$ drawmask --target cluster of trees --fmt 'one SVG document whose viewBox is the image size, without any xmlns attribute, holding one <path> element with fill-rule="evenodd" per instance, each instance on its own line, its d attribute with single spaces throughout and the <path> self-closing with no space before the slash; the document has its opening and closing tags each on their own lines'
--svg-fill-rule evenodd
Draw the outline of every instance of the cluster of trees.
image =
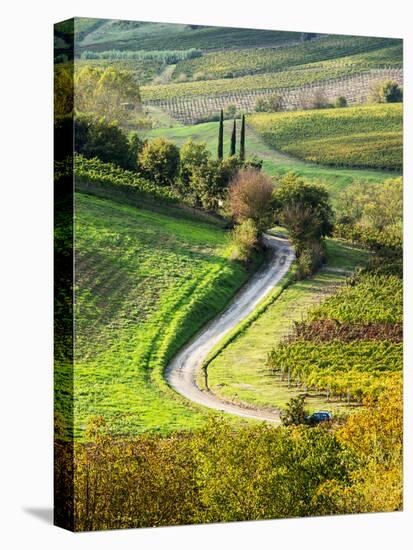
<svg viewBox="0 0 413 550">
<path fill-rule="evenodd" d="M 328 193 L 323 186 L 304 182 L 297 174 L 289 173 L 282 177 L 275 184 L 269 176 L 251 167 L 239 171 L 229 186 L 228 201 L 228 207 L 229 213 L 237 224 L 236 230 L 233 234 L 233 243 L 240 257 L 246 257 L 251 249 L 245 246 L 247 242 L 256 243 L 252 236 L 252 226 L 258 236 L 263 230 L 276 224 L 281 225 L 286 228 L 296 253 L 297 261 L 297 267 L 296 274 L 298 278 L 303 278 L 313 273 L 325 260 L 325 249 L 324 238 L 332 234 L 333 226 L 333 212 L 330 202 Z"/>
<path fill-rule="evenodd" d="M 236 120 L 233 121 L 233 129 L 228 157 L 224 158 L 223 136 L 224 118 L 222 110 L 218 139 L 218 158 L 214 159 L 205 143 L 197 143 L 190 139 L 180 148 L 173 142 L 162 137 L 142 141 L 135 132 L 126 134 L 115 121 L 109 121 L 104 117 L 100 117 L 95 114 L 77 114 L 75 118 L 75 152 L 91 160 L 96 157 L 106 163 L 112 163 L 125 169 L 135 171 L 156 185 L 162 187 L 169 187 L 178 193 L 186 204 L 210 210 L 217 210 L 224 206 L 230 182 L 242 168 L 254 168 L 258 173 L 263 163 L 258 159 L 245 160 L 245 118 L 242 117 L 239 152 L 237 156 L 237 143 Z M 66 124 L 62 126 L 61 131 L 65 131 L 71 123 L 71 117 L 67 117 Z"/>
<path fill-rule="evenodd" d="M 279 94 L 273 94 L 269 96 L 263 97 L 258 99 L 255 105 L 255 112 L 277 112 L 282 110 L 282 96 Z"/>
<path fill-rule="evenodd" d="M 128 135 L 114 122 L 109 122 L 103 117 L 99 117 L 92 115 L 79 114 L 75 117 L 74 132 L 75 141 L 74 143 L 75 151 L 88 159 L 96 157 L 106 163 L 112 163 L 128 170 L 136 170 L 138 163 L 138 156 L 143 147 L 143 142 L 139 138 L 136 132 L 132 132 Z M 71 118 L 68 122 L 71 124 Z"/>
<path fill-rule="evenodd" d="M 235 521 L 365 512 L 399 510 L 402 505 L 402 413 L 398 390 L 393 388 L 365 406 L 363 411 L 354 415 L 343 425 L 335 428 L 295 426 L 277 428 L 266 425 L 253 426 L 247 424 L 237 429 L 221 418 L 212 421 L 201 431 L 190 433 L 176 433 L 167 437 L 143 436 L 121 440 L 108 436 L 103 418 L 92 419 L 88 431 L 89 443 L 77 443 L 75 447 L 58 440 L 56 447 L 56 476 L 55 485 L 57 501 L 58 523 L 79 530 L 92 530 L 227 521 Z M 73 478 L 76 490 L 72 495 L 70 489 Z"/>
<path fill-rule="evenodd" d="M 357 181 L 343 191 L 339 198 L 338 209 L 340 213 L 334 231 L 337 236 L 370 248 L 376 252 L 377 257 L 386 260 L 386 265 L 391 261 L 393 270 L 401 273 L 402 267 L 403 213 L 403 185 L 402 178 L 395 178 L 367 186 Z"/>
<path fill-rule="evenodd" d="M 341 95 L 336 98 L 335 102 L 330 101 L 326 95 L 321 89 L 311 94 L 303 93 L 300 98 L 300 103 L 299 107 L 304 110 L 313 109 L 340 108 L 348 106 L 347 99 Z M 258 99 L 255 105 L 255 112 L 280 112 L 283 108 L 283 98 L 281 94 L 272 94 L 272 95 L 264 97 Z"/>
<path fill-rule="evenodd" d="M 375 103 L 398 103 L 403 101 L 403 90 L 398 83 L 394 81 L 389 80 L 384 82 L 378 82 L 372 85 L 371 92 L 371 100 Z"/>
<path fill-rule="evenodd" d="M 127 135 L 115 122 L 107 121 L 104 117 L 88 114 L 80 114 L 75 117 L 75 152 L 89 159 L 96 157 L 106 163 L 112 163 L 125 169 L 135 171 L 158 186 L 169 187 L 180 194 L 187 204 L 209 210 L 218 210 L 224 204 L 229 183 L 242 167 L 254 166 L 258 171 L 262 164 L 256 159 L 246 161 L 234 154 L 224 159 L 223 154 L 217 159 L 213 158 L 205 143 L 197 143 L 190 139 L 180 148 L 173 142 L 162 137 L 149 140 L 141 140 L 134 131 Z M 67 117 L 65 126 L 60 119 L 59 128 L 63 133 L 71 123 L 71 118 Z M 235 151 L 235 122 L 230 154 Z M 242 143 L 245 143 L 245 129 L 241 133 Z M 241 153 L 245 150 L 245 146 L 241 147 Z M 220 136 L 223 130 L 221 125 Z"/>
<path fill-rule="evenodd" d="M 141 104 L 141 99 L 139 86 L 132 71 L 118 69 L 112 66 L 104 67 L 86 65 L 73 70 L 73 66 L 63 64 L 55 66 L 54 83 L 54 102 L 55 118 L 71 114 L 75 112 L 92 114 L 99 118 L 104 117 L 106 121 L 121 124 L 127 121 L 130 116 L 130 111 L 127 107 L 133 106 L 139 109 Z"/>
<path fill-rule="evenodd" d="M 121 124 L 127 121 L 130 116 L 130 112 L 127 107 L 129 105 L 138 106 L 142 103 L 138 84 L 132 71 L 117 69 L 112 66 L 104 67 L 91 66 L 87 65 L 75 70 L 74 76 L 75 96 L 75 108 L 77 112 L 92 113 L 100 117 L 104 117 L 109 122 L 115 121 Z"/>
<path fill-rule="evenodd" d="M 327 190 L 322 185 L 307 183 L 296 174 L 290 173 L 280 179 L 274 194 L 274 202 L 275 220 L 288 230 L 289 236 L 295 249 L 297 261 L 297 278 L 303 278 L 315 272 L 325 260 L 325 247 L 324 238 L 332 234 L 334 215 Z"/>
<path fill-rule="evenodd" d="M 202 56 L 202 50 L 193 48 L 186 50 L 133 50 L 119 50 L 97 51 L 86 50 L 81 53 L 80 58 L 86 60 L 94 59 L 103 60 L 116 60 L 159 61 L 166 64 L 175 64 L 186 59 L 193 59 Z"/>
<path fill-rule="evenodd" d="M 222 160 L 224 155 L 224 112 L 221 108 L 218 135 L 218 144 L 217 155 L 219 160 Z M 246 152 L 245 149 L 245 138 L 246 134 L 245 119 L 245 115 L 242 115 L 241 122 L 240 139 L 239 154 L 239 158 L 241 161 L 245 161 Z M 233 123 L 233 127 L 231 136 L 230 149 L 230 156 L 236 156 L 236 120 L 234 117 Z"/>
</svg>

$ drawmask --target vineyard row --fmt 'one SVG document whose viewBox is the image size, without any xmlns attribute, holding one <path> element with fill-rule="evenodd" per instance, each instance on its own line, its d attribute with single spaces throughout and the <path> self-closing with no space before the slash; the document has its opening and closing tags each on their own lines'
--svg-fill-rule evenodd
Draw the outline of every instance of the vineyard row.
<svg viewBox="0 0 413 550">
<path fill-rule="evenodd" d="M 178 97 L 166 99 L 146 100 L 144 105 L 153 105 L 162 109 L 179 122 L 188 125 L 194 124 L 218 113 L 230 105 L 235 105 L 238 110 L 248 113 L 254 111 L 256 103 L 259 98 L 264 98 L 276 93 L 281 96 L 281 106 L 283 110 L 292 110 L 299 109 L 304 101 L 320 91 L 332 102 L 339 96 L 344 96 L 349 104 L 359 104 L 368 101 L 371 92 L 371 88 L 374 83 L 390 79 L 403 84 L 403 70 L 396 68 L 391 69 L 375 69 L 342 77 L 304 85 L 299 87 L 277 88 L 270 88 L 244 91 L 229 92 L 218 94 L 189 97 Z"/>
</svg>

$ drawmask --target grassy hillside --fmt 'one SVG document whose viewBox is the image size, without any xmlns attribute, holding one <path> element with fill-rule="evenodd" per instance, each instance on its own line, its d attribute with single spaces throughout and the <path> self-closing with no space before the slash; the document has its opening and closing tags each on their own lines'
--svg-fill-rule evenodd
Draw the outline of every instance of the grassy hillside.
<svg viewBox="0 0 413 550">
<path fill-rule="evenodd" d="M 78 437 L 92 415 L 104 415 L 111 433 L 126 435 L 149 430 L 164 433 L 176 428 L 188 428 L 199 424 L 205 416 L 168 388 L 162 376 L 164 366 L 185 341 L 224 306 L 249 275 L 241 265 L 228 259 L 227 237 L 222 229 L 192 218 L 178 217 L 142 210 L 82 194 L 76 194 L 76 289 L 75 432 Z M 64 375 L 59 370 L 56 377 Z"/>
<path fill-rule="evenodd" d="M 340 61 L 346 57 L 361 53 L 362 58 L 367 58 L 372 66 L 374 62 L 379 64 L 383 58 L 395 59 L 396 55 L 401 62 L 401 53 L 400 40 L 377 38 L 345 36 L 326 36 L 319 39 L 300 44 L 275 48 L 250 49 L 235 51 L 220 51 L 209 53 L 200 58 L 178 62 L 175 73 L 175 77 L 183 73 L 190 77 L 198 73 L 198 79 L 201 73 L 205 76 L 217 78 L 278 71 L 295 66 L 326 60 Z M 374 56 L 369 58 L 367 52 L 373 51 Z M 391 56 L 386 50 L 392 46 Z M 345 62 L 352 62 L 347 58 Z"/>
<path fill-rule="evenodd" d="M 284 407 L 288 400 L 302 392 L 302 389 L 283 383 L 279 377 L 274 378 L 266 364 L 267 356 L 275 344 L 280 342 L 307 313 L 309 308 L 334 292 L 338 285 L 343 284 L 349 273 L 366 262 L 367 253 L 359 249 L 350 247 L 338 241 L 328 240 L 329 259 L 326 267 L 321 270 L 312 278 L 294 283 L 290 286 L 249 326 L 238 335 L 208 366 L 208 386 L 213 392 L 227 400 L 238 402 L 260 407 Z M 327 404 L 325 394 L 314 391 L 308 399 L 309 408 L 313 410 L 327 407 L 331 410 L 337 411 L 350 410 L 340 402 Z M 201 375 L 198 382 L 204 382 Z"/>
<path fill-rule="evenodd" d="M 302 34 L 293 32 L 235 28 L 225 27 L 210 27 L 206 26 L 130 21 L 108 20 L 94 32 L 88 33 L 79 43 L 80 48 L 99 50 L 109 49 L 136 50 L 144 49 L 149 50 L 175 49 L 184 49 L 188 47 L 207 49 L 262 46 L 263 45 L 272 45 L 299 39 Z"/>
<path fill-rule="evenodd" d="M 325 166 L 304 161 L 292 156 L 280 152 L 269 146 L 253 128 L 248 126 L 246 136 L 246 150 L 247 158 L 256 155 L 263 160 L 263 169 L 272 176 L 282 175 L 290 171 L 295 171 L 307 180 L 318 180 L 326 184 L 334 200 L 338 193 L 354 181 L 363 181 L 367 183 L 373 183 L 381 181 L 389 177 L 389 172 L 383 171 L 351 168 L 333 167 Z M 190 137 L 199 142 L 206 142 L 209 149 L 214 156 L 217 152 L 218 122 L 210 122 L 191 126 L 177 126 L 170 128 L 159 128 L 143 133 L 147 138 L 163 136 L 181 145 Z M 229 154 L 232 125 L 229 121 L 224 123 L 224 155 Z M 250 115 L 246 121 L 250 121 Z M 238 132 L 240 125 L 238 123 Z"/>
<path fill-rule="evenodd" d="M 248 122 L 263 138 L 269 146 L 307 161 L 317 162 L 328 165 L 337 165 L 402 170 L 402 124 L 403 108 L 402 104 L 384 104 L 380 105 L 359 106 L 350 108 L 264 114 L 256 114 L 248 115 Z"/>
</svg>

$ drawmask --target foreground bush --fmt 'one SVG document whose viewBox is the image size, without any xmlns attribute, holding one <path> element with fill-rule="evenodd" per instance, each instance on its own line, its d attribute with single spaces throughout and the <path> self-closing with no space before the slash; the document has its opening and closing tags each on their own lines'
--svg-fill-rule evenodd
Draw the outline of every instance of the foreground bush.
<svg viewBox="0 0 413 550">
<path fill-rule="evenodd" d="M 93 438 L 87 443 L 77 443 L 74 448 L 62 442 L 56 444 L 57 469 L 56 476 L 57 504 L 62 506 L 61 522 L 68 518 L 75 530 L 90 530 L 171 525 L 206 522 L 251 520 L 400 509 L 402 496 L 401 475 L 402 424 L 400 387 L 394 386 L 377 400 L 366 403 L 367 408 L 351 417 L 340 429 L 298 427 L 278 428 L 267 425 L 244 425 L 236 429 L 222 419 L 216 419 L 200 432 L 190 433 L 178 432 L 166 438 L 150 435 L 129 439 L 116 439 L 107 434 L 100 418 L 89 432 Z M 76 489 L 73 496 L 65 491 L 65 485 L 73 475 Z M 74 452 L 74 470 L 70 469 Z"/>
</svg>

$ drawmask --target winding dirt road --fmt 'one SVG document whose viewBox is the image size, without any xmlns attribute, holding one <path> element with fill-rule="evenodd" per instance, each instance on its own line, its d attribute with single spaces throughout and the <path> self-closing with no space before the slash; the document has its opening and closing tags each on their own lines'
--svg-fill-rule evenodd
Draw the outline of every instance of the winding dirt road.
<svg viewBox="0 0 413 550">
<path fill-rule="evenodd" d="M 264 240 L 265 245 L 274 251 L 270 261 L 254 275 L 248 283 L 239 291 L 226 309 L 217 317 L 210 322 L 185 346 L 179 352 L 168 366 L 165 373 L 166 379 L 170 386 L 186 398 L 194 402 L 207 407 L 243 417 L 279 423 L 279 415 L 277 411 L 262 410 L 222 401 L 214 394 L 207 390 L 201 390 L 196 383 L 197 374 L 207 356 L 217 343 L 231 330 L 249 315 L 270 292 L 287 272 L 294 258 L 294 254 L 290 245 L 287 240 L 275 236 L 265 235 Z"/>
</svg>

